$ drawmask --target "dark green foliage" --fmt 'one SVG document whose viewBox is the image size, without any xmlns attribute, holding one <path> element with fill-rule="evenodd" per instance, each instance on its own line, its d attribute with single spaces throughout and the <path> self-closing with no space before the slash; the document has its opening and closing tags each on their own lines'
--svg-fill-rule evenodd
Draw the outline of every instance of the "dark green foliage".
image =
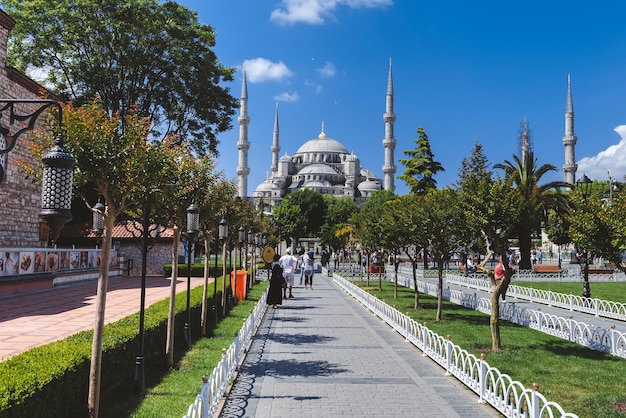
<svg viewBox="0 0 626 418">
<path fill-rule="evenodd" d="M 410 189 L 410 193 L 422 195 L 436 188 L 437 183 L 434 177 L 439 171 L 445 171 L 444 167 L 438 162 L 434 160 L 434 153 L 432 152 L 428 136 L 424 128 L 420 126 L 417 130 L 418 135 L 418 139 L 414 140 L 416 144 L 415 149 L 402 151 L 408 158 L 398 160 L 406 167 L 403 174 L 397 178 L 405 181 Z"/>
<path fill-rule="evenodd" d="M 224 67 L 218 60 L 214 50 L 216 36 L 211 26 L 199 23 L 196 12 L 173 1 L 143 0 L 120 1 L 116 0 L 1 0 L 0 4 L 16 22 L 10 41 L 8 58 L 9 64 L 21 70 L 28 68 L 46 68 L 48 78 L 46 84 L 56 96 L 80 105 L 97 95 L 108 113 L 120 112 L 124 114 L 135 105 L 139 114 L 150 119 L 154 124 L 153 134 L 157 137 L 173 134 L 179 135 L 180 143 L 189 140 L 198 154 L 217 153 L 217 134 L 231 129 L 231 120 L 238 102 L 221 83 L 233 80 L 234 69 Z"/>
</svg>

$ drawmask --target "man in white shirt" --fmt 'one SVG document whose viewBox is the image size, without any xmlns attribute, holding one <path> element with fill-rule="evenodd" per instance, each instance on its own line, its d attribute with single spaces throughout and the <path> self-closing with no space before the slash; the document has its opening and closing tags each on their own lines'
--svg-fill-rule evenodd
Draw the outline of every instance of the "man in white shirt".
<svg viewBox="0 0 626 418">
<path fill-rule="evenodd" d="M 287 247 L 286 254 L 281 257 L 279 261 L 280 264 L 283 269 L 283 275 L 287 284 L 287 287 L 284 292 L 284 298 L 295 298 L 292 294 L 292 289 L 294 282 L 294 275 L 297 265 L 298 259 L 292 255 L 292 249 Z M 289 294 L 287 297 L 286 290 L 289 289 Z"/>
</svg>

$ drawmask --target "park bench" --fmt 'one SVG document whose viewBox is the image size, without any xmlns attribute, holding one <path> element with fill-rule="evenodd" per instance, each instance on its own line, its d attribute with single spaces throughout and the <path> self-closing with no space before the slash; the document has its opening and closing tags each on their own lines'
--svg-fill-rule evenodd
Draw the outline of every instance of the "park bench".
<svg viewBox="0 0 626 418">
<path fill-rule="evenodd" d="M 563 270 L 557 265 L 534 265 L 533 269 L 535 273 L 559 273 Z"/>
</svg>

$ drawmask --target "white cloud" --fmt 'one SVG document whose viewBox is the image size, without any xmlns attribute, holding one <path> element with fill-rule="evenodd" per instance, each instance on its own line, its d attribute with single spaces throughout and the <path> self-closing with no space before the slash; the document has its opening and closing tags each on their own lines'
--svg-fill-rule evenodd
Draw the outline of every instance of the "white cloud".
<svg viewBox="0 0 626 418">
<path fill-rule="evenodd" d="M 282 61 L 275 63 L 267 59 L 259 57 L 249 60 L 245 60 L 244 63 L 246 70 L 247 79 L 252 83 L 259 83 L 269 81 L 280 81 L 293 75 L 293 74 Z"/>
<path fill-rule="evenodd" d="M 332 12 L 339 6 L 346 6 L 354 9 L 365 8 L 378 8 L 388 6 L 393 4 L 393 0 L 282 0 L 280 5 L 271 12 L 270 19 L 271 20 L 284 25 L 300 23 L 317 24 L 323 24 L 325 19 L 333 16 Z"/>
<path fill-rule="evenodd" d="M 299 101 L 300 98 L 297 92 L 293 93 L 284 92 L 274 97 L 275 102 L 276 101 L 289 102 L 294 102 Z"/>
<path fill-rule="evenodd" d="M 329 62 L 326 62 L 323 67 L 318 69 L 317 71 L 322 78 L 331 78 L 335 76 L 336 74 L 336 69 L 333 63 Z"/>
<path fill-rule="evenodd" d="M 310 87 L 314 90 L 316 94 L 320 94 L 321 93 L 323 89 L 322 85 L 315 83 L 307 79 L 307 80 L 304 81 L 305 86 Z"/>
<path fill-rule="evenodd" d="M 608 171 L 610 170 L 611 176 L 620 181 L 624 181 L 624 175 L 626 175 L 626 125 L 619 125 L 613 130 L 620 135 L 621 139 L 619 143 L 608 147 L 607 149 L 600 152 L 595 156 L 583 158 L 578 162 L 577 178 L 581 178 L 584 173 L 593 180 L 608 180 Z"/>
</svg>

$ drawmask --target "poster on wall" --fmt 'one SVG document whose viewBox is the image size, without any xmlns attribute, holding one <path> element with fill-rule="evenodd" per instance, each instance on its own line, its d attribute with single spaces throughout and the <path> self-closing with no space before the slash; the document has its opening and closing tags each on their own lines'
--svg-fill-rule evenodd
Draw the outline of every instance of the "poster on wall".
<svg viewBox="0 0 626 418">
<path fill-rule="evenodd" d="M 46 258 L 46 271 L 51 272 L 57 271 L 58 269 L 58 256 L 57 252 L 53 251 L 49 251 Z"/>
<path fill-rule="evenodd" d="M 15 251 L 6 251 L 5 254 L 4 264 L 5 270 L 5 275 L 17 275 L 19 272 L 19 252 Z"/>
<path fill-rule="evenodd" d="M 5 254 L 4 252 L 0 252 L 0 276 L 6 275 L 5 274 Z"/>
<path fill-rule="evenodd" d="M 45 262 L 46 256 L 45 252 L 41 251 L 39 251 L 35 253 L 34 264 L 34 272 L 38 273 L 40 272 L 44 272 L 45 270 Z"/>
<path fill-rule="evenodd" d="M 34 252 L 30 251 L 20 251 L 20 257 L 19 270 L 20 274 L 28 274 L 34 272 Z"/>
<path fill-rule="evenodd" d="M 78 251 L 71 251 L 70 254 L 70 269 L 75 269 L 79 267 L 80 252 Z"/>
<path fill-rule="evenodd" d="M 61 251 L 60 253 L 59 268 L 61 270 L 66 270 L 70 269 L 70 252 L 68 251 Z"/>
</svg>

